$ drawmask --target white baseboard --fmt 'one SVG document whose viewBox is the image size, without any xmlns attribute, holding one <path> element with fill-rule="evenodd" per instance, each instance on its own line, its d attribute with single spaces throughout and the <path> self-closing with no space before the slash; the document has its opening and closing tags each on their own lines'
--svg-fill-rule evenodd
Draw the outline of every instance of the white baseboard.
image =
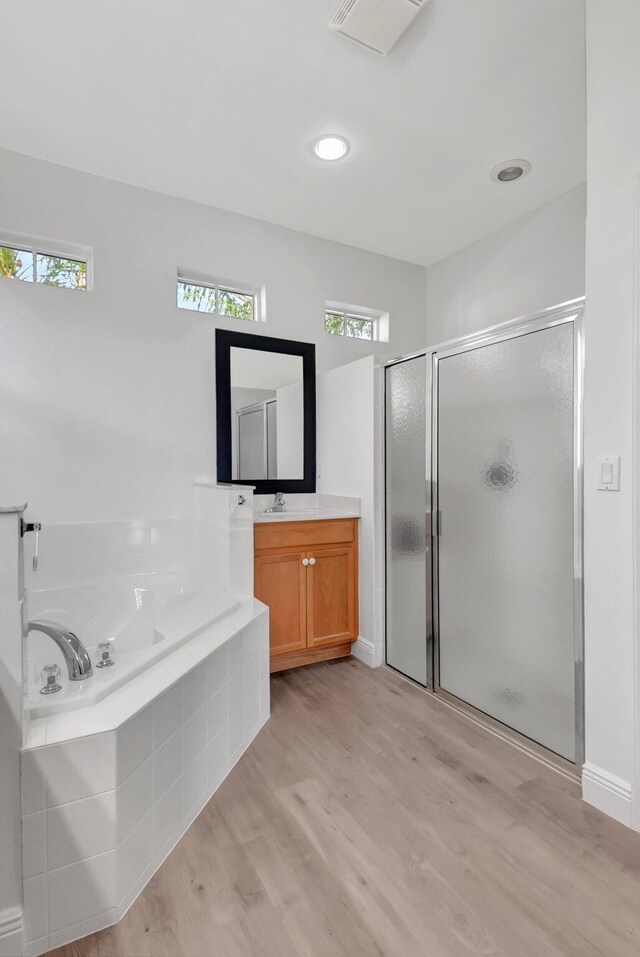
<svg viewBox="0 0 640 957">
<path fill-rule="evenodd" d="M 374 668 L 379 666 L 380 662 L 376 660 L 376 650 L 373 642 L 360 636 L 352 646 L 351 653 L 361 661 L 370 667 Z"/>
<path fill-rule="evenodd" d="M 0 912 L 0 957 L 14 957 L 23 953 L 23 937 L 22 910 L 19 908 L 12 908 Z"/>
<path fill-rule="evenodd" d="M 582 777 L 582 796 L 585 801 L 627 826 L 632 827 L 632 788 L 629 782 L 594 765 L 588 763 L 583 766 Z"/>
</svg>

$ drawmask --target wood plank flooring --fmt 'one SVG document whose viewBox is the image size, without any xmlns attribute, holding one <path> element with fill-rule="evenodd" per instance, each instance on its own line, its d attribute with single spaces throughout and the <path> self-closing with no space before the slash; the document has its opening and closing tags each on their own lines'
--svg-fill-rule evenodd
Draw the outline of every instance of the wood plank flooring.
<svg viewBox="0 0 640 957">
<path fill-rule="evenodd" d="M 353 659 L 318 664 L 272 676 L 272 719 L 120 923 L 113 927 L 50 953 L 56 957 L 474 957 L 637 957 L 640 953 L 640 837 L 582 802 L 577 785 L 466 720 L 387 669 L 372 670 Z"/>
</svg>

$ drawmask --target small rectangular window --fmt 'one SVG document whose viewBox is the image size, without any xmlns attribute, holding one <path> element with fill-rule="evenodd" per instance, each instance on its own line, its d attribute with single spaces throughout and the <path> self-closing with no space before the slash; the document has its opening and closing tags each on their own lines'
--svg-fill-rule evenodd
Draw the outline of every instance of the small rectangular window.
<svg viewBox="0 0 640 957">
<path fill-rule="evenodd" d="M 86 262 L 36 252 L 36 272 L 37 282 L 66 288 L 84 290 L 86 289 Z"/>
<path fill-rule="evenodd" d="M 375 339 L 375 326 L 376 320 L 368 317 L 358 316 L 347 312 L 329 311 L 325 311 L 325 331 L 330 334 L 343 336 L 371 341 Z"/>
<path fill-rule="evenodd" d="M 177 304 L 179 308 L 243 320 L 258 321 L 257 293 L 232 288 L 214 281 L 210 283 L 189 281 L 183 277 L 177 279 Z"/>
<path fill-rule="evenodd" d="M 218 288 L 218 312 L 223 315 L 245 320 L 255 320 L 255 295 L 242 293 L 227 289 Z"/>
<path fill-rule="evenodd" d="M 37 248 L 29 249 L 2 245 L 0 249 L 0 277 L 17 279 L 28 282 L 35 282 L 43 284 L 84 291 L 87 289 L 87 261 L 69 258 L 39 251 Z"/>
<path fill-rule="evenodd" d="M 324 327 L 326 333 L 371 342 L 389 342 L 389 312 L 376 309 L 365 306 L 330 300 L 325 300 Z"/>
<path fill-rule="evenodd" d="M 369 319 L 355 316 L 347 315 L 346 320 L 346 335 L 355 338 L 373 340 L 373 321 Z"/>
</svg>

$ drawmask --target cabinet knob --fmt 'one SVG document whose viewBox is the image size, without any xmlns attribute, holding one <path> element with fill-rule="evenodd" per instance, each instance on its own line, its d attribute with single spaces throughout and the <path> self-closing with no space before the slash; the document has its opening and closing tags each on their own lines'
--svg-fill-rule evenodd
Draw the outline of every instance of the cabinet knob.
<svg viewBox="0 0 640 957">
<path fill-rule="evenodd" d="M 306 566 L 310 563 L 309 559 L 305 558 L 303 558 L 302 561 L 302 565 Z"/>
<path fill-rule="evenodd" d="M 308 559 L 308 564 L 313 566 L 316 562 L 316 560 L 314 557 L 310 557 L 312 558 Z"/>
</svg>

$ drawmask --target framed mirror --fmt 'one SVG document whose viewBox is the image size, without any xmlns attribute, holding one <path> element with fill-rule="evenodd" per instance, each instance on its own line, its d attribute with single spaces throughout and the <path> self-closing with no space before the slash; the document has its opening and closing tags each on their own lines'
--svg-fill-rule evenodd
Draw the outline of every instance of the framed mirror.
<svg viewBox="0 0 640 957">
<path fill-rule="evenodd" d="M 217 482 L 254 485 L 257 494 L 307 492 L 315 492 L 316 470 L 316 427 L 315 344 L 216 329 L 217 464 Z"/>
</svg>

